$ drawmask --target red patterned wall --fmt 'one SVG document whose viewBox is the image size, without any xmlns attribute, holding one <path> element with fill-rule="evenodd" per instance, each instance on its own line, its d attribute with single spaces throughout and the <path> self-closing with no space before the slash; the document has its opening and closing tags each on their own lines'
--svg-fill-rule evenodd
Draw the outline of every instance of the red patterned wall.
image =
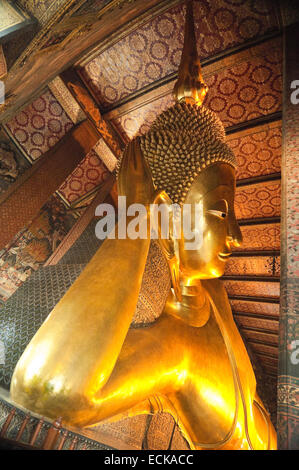
<svg viewBox="0 0 299 470">
<path fill-rule="evenodd" d="M 183 40 L 185 7 L 180 5 L 155 18 L 133 32 L 99 55 L 86 65 L 81 71 L 82 76 L 93 91 L 100 105 L 103 110 L 144 87 L 172 73 L 177 71 L 181 55 Z M 278 24 L 272 2 L 265 0 L 252 1 L 248 0 L 239 1 L 223 0 L 203 0 L 194 3 L 194 13 L 198 48 L 201 59 L 212 56 L 221 51 L 240 44 L 253 38 L 278 29 Z"/>
<path fill-rule="evenodd" d="M 280 181 L 276 182 L 272 182 L 270 181 L 237 188 L 236 192 L 235 203 L 236 216 L 238 220 L 245 219 L 250 219 L 266 217 L 280 216 L 280 208 L 281 198 L 280 194 L 281 188 Z"/>
<path fill-rule="evenodd" d="M 57 143 L 74 125 L 60 104 L 51 92 L 48 89 L 46 92 L 23 110 L 17 116 L 7 123 L 6 127 L 14 139 L 24 150 L 30 161 L 35 161 L 43 154 Z"/>
<path fill-rule="evenodd" d="M 237 179 L 249 178 L 268 174 L 280 172 L 281 164 L 282 131 L 280 122 L 270 125 L 268 124 L 254 128 L 254 131 L 239 132 L 228 136 L 228 144 L 233 150 L 237 160 L 238 165 L 236 175 Z"/>
</svg>

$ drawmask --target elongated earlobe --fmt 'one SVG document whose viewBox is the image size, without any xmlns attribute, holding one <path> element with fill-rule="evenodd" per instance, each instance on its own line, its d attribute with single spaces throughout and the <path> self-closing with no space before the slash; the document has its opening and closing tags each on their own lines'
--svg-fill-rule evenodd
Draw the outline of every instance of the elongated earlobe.
<svg viewBox="0 0 299 470">
<path fill-rule="evenodd" d="M 179 268 L 179 264 L 178 260 L 176 256 L 175 255 L 172 259 L 168 260 L 169 267 L 170 269 L 171 279 L 175 295 L 178 302 L 181 302 L 182 298 L 181 288 L 180 285 Z"/>
<path fill-rule="evenodd" d="M 167 261 L 169 266 L 172 284 L 177 301 L 181 302 L 182 298 L 180 285 L 179 264 L 179 257 L 178 252 L 177 241 L 175 237 L 174 238 L 173 222 L 172 201 L 164 190 L 159 193 L 158 191 L 153 204 L 166 204 L 168 208 L 169 220 L 169 237 L 165 238 L 161 237 L 161 226 L 158 227 L 159 237 L 159 242 L 162 249 L 164 255 Z"/>
</svg>

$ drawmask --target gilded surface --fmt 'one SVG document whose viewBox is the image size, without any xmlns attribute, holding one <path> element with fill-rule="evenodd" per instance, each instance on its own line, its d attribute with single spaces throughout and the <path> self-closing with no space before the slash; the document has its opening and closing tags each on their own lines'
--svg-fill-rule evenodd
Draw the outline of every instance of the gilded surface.
<svg viewBox="0 0 299 470">
<path fill-rule="evenodd" d="M 249 357 L 235 323 L 224 287 L 217 279 L 222 276 L 233 247 L 242 244 L 242 236 L 237 222 L 234 208 L 235 190 L 235 160 L 225 141 L 224 130 L 220 121 L 202 109 L 198 114 L 196 105 L 176 105 L 169 110 L 170 120 L 163 117 L 152 126 L 148 146 L 139 138 L 132 141 L 125 151 L 118 170 L 118 192 L 127 198 L 127 205 L 138 203 L 147 206 L 143 221 L 148 222 L 150 203 L 172 204 L 169 194 L 176 202 L 190 204 L 193 209 L 200 201 L 203 208 L 202 232 L 203 238 L 200 246 L 187 250 L 188 238 L 183 226 L 182 237 L 177 239 L 170 234 L 159 243 L 168 267 L 172 283 L 165 305 L 161 315 L 148 325 L 141 328 L 130 328 L 139 299 L 150 246 L 150 238 L 140 239 L 119 238 L 106 240 L 77 280 L 53 310 L 24 352 L 17 365 L 11 383 L 11 395 L 15 401 L 25 407 L 52 418 L 62 416 L 66 423 L 82 427 L 91 426 L 107 419 L 166 411 L 172 416 L 192 449 L 276 449 L 276 435 L 268 414 L 256 391 L 256 381 Z M 166 135 L 175 135 L 183 151 L 179 157 L 171 144 L 165 153 L 159 134 L 161 126 Z M 198 155 L 193 145 L 191 129 L 198 126 L 201 130 L 202 148 Z M 195 228 L 196 220 L 194 210 L 191 216 L 191 226 Z M 166 170 L 166 176 L 155 169 L 162 165 Z M 184 180 L 178 179 L 179 171 L 186 172 Z M 189 112 L 193 115 L 193 119 L 185 119 Z M 155 264 L 151 257 L 150 268 Z M 193 164 L 185 166 L 188 159 Z M 184 127 L 185 133 L 178 133 Z"/>
</svg>

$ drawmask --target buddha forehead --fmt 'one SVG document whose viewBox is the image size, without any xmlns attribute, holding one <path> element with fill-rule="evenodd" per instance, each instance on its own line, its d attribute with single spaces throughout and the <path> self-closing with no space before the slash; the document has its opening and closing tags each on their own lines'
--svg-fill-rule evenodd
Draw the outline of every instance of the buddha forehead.
<svg viewBox="0 0 299 470">
<path fill-rule="evenodd" d="M 234 196 L 235 188 L 235 168 L 229 164 L 219 162 L 210 166 L 201 172 L 194 180 L 186 196 L 185 203 L 191 203 L 198 202 L 212 193 L 213 193 L 216 198 L 228 196 L 231 198 Z"/>
</svg>

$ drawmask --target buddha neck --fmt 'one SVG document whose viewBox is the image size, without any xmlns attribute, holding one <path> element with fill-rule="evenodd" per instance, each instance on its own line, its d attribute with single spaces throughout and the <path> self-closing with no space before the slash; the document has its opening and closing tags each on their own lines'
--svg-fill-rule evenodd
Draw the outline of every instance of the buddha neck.
<svg viewBox="0 0 299 470">
<path fill-rule="evenodd" d="M 182 299 L 180 302 L 176 299 L 173 288 L 171 291 L 167 300 L 165 308 L 166 313 L 174 316 L 193 326 L 199 327 L 204 325 L 208 321 L 210 314 L 210 303 L 207 294 L 199 281 L 197 285 L 188 286 L 181 282 L 181 287 Z"/>
</svg>

